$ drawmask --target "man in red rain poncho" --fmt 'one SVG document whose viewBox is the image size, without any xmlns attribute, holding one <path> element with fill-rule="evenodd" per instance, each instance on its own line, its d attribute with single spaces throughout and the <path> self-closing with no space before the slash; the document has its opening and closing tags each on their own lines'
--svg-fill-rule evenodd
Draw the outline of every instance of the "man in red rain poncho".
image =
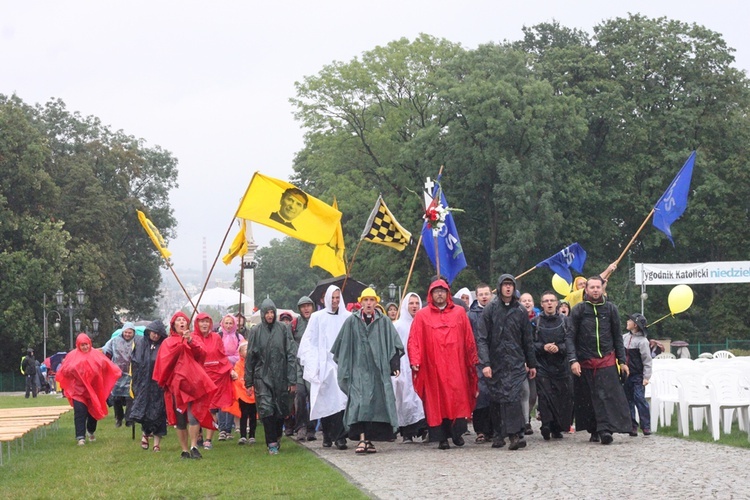
<svg viewBox="0 0 750 500">
<path fill-rule="evenodd" d="M 471 416 L 477 396 L 477 378 L 476 365 L 478 361 L 475 342 L 470 322 L 463 307 L 456 307 L 453 302 L 448 284 L 441 278 L 431 284 L 427 297 L 428 306 L 418 311 L 414 317 L 410 331 L 407 349 L 410 364 L 414 374 L 414 388 L 423 402 L 431 441 L 439 441 L 439 449 L 449 449 L 449 436 L 457 447 L 465 444 L 462 435 L 467 429 L 467 419 Z"/>
<path fill-rule="evenodd" d="M 188 459 L 193 458 L 198 459 L 202 458 L 197 446 L 200 427 L 213 428 L 215 424 L 209 410 L 216 386 L 204 370 L 203 363 L 206 357 L 202 339 L 189 330 L 189 319 L 184 313 L 178 312 L 170 320 L 170 336 L 162 342 L 155 364 L 153 378 L 164 390 L 168 425 L 176 425 L 178 438 L 182 449 L 181 458 Z M 188 437 L 191 444 L 188 448 Z"/>
<path fill-rule="evenodd" d="M 95 441 L 95 433 L 98 421 L 107 416 L 108 412 L 107 399 L 115 384 L 121 375 L 121 370 L 104 355 L 101 351 L 93 349 L 90 338 L 84 333 L 80 333 L 76 340 L 76 349 L 68 353 L 57 374 L 57 379 L 74 411 L 76 438 L 79 445 L 84 445 L 86 432 L 90 441 Z"/>
</svg>

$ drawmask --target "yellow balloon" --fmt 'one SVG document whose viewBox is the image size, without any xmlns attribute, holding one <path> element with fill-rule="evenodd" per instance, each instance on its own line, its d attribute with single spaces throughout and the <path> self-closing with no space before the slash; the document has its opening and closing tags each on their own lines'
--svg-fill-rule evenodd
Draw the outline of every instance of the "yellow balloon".
<svg viewBox="0 0 750 500">
<path fill-rule="evenodd" d="M 672 315 L 686 311 L 692 304 L 694 296 L 692 289 L 687 285 L 682 284 L 674 287 L 669 293 L 668 300 L 669 307 Z"/>
<path fill-rule="evenodd" d="M 552 278 L 552 286 L 555 291 L 562 296 L 566 296 L 570 293 L 571 289 L 571 284 L 565 281 L 566 280 L 555 273 Z"/>
</svg>

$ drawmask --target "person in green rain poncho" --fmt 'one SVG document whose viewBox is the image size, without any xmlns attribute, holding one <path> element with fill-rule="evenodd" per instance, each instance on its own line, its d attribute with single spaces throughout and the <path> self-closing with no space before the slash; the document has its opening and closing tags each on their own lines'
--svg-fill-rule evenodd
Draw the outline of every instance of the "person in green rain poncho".
<svg viewBox="0 0 750 500">
<path fill-rule="evenodd" d="M 388 317 L 375 309 L 380 299 L 372 288 L 366 288 L 358 299 L 362 307 L 345 321 L 331 350 L 338 367 L 338 385 L 348 398 L 344 416 L 344 423 L 350 439 L 358 442 L 355 454 L 371 454 L 377 452 L 371 441 L 391 441 L 398 429 L 398 419 L 391 376 L 398 377 L 400 373 L 400 358 L 404 353 L 404 348 L 397 331 Z"/>
<path fill-rule="evenodd" d="M 296 345 L 288 326 L 278 320 L 276 307 L 271 299 L 265 299 L 260 306 L 261 322 L 250 330 L 246 360 L 245 381 L 245 388 L 254 387 L 258 412 L 264 427 L 266 442 L 270 455 L 276 455 L 279 451 L 284 419 L 290 413 L 291 405 L 290 392 L 294 392 L 296 387 Z"/>
</svg>

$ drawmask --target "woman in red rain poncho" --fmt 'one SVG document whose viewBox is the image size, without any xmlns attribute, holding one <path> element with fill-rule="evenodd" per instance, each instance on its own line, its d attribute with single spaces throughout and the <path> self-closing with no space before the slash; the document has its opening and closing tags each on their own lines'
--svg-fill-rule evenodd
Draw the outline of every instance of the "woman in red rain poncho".
<svg viewBox="0 0 750 500">
<path fill-rule="evenodd" d="M 107 398 L 121 375 L 121 370 L 104 355 L 101 351 L 93 349 L 90 338 L 84 333 L 80 333 L 76 340 L 76 349 L 67 354 L 57 375 L 57 380 L 74 410 L 74 416 L 76 436 L 79 445 L 84 445 L 86 432 L 90 441 L 95 441 L 95 433 L 97 426 L 97 421 L 106 417 L 108 413 Z"/>
<path fill-rule="evenodd" d="M 203 365 L 206 354 L 201 336 L 193 334 L 189 329 L 189 319 L 184 313 L 178 312 L 171 319 L 169 337 L 162 342 L 154 367 L 153 378 L 164 390 L 168 425 L 176 425 L 178 438 L 182 449 L 181 459 L 202 458 L 197 446 L 198 437 L 201 426 L 210 428 L 215 426 L 209 410 L 211 401 L 216 390 L 216 386 L 205 372 Z M 188 437 L 191 443 L 188 449 Z"/>
</svg>

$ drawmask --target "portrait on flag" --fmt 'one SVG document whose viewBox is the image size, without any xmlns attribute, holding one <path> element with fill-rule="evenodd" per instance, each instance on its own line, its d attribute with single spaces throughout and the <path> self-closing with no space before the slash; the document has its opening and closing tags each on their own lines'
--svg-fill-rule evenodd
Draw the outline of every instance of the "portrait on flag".
<svg viewBox="0 0 750 500">
<path fill-rule="evenodd" d="M 328 244 L 332 238 L 340 221 L 341 214 L 337 209 L 310 195 L 291 183 L 255 172 L 236 213 L 236 217 L 250 220 L 280 231 L 296 239 L 317 245 Z"/>
</svg>

